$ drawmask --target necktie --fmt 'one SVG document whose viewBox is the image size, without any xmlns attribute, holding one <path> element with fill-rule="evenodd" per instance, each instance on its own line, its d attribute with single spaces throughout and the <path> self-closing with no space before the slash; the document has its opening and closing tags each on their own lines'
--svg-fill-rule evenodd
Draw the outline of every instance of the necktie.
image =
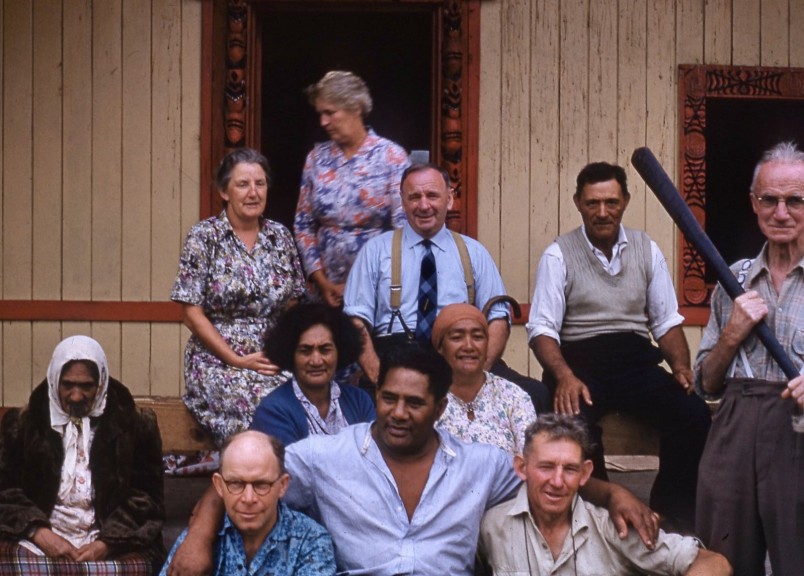
<svg viewBox="0 0 804 576">
<path fill-rule="evenodd" d="M 420 283 L 419 288 L 417 321 L 415 334 L 418 341 L 429 344 L 431 338 L 432 328 L 436 318 L 437 306 L 437 274 L 435 258 L 431 248 L 431 242 L 428 238 L 420 242 L 425 250 L 421 263 Z"/>
</svg>

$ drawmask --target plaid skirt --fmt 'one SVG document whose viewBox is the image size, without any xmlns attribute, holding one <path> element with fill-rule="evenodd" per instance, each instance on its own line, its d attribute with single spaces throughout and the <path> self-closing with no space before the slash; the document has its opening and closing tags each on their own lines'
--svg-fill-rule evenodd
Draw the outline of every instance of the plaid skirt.
<svg viewBox="0 0 804 576">
<path fill-rule="evenodd" d="M 31 576 L 152 576 L 152 565 L 143 555 L 134 553 L 124 555 L 112 561 L 84 562 L 77 562 L 40 556 L 19 545 L 15 542 L 7 541 L 0 541 L 0 576 L 22 575 Z"/>
</svg>

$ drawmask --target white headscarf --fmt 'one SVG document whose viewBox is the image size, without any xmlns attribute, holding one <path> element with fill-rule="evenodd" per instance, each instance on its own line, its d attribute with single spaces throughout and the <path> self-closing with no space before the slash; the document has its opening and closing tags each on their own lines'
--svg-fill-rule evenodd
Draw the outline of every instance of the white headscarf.
<svg viewBox="0 0 804 576">
<path fill-rule="evenodd" d="M 83 433 L 81 437 L 85 454 L 89 455 L 89 447 L 91 435 L 89 417 L 96 417 L 101 415 L 105 409 L 109 378 L 106 355 L 98 342 L 89 337 L 80 335 L 67 338 L 56 346 L 47 373 L 49 392 L 51 428 L 62 436 L 65 456 L 62 472 L 62 478 L 74 476 L 75 470 L 79 432 L 78 428 L 71 417 L 62 407 L 58 389 L 63 367 L 69 362 L 77 360 L 86 360 L 92 362 L 98 367 L 99 377 L 99 385 L 89 414 L 81 419 Z M 65 497 L 60 493 L 66 487 L 62 482 L 59 496 Z"/>
</svg>

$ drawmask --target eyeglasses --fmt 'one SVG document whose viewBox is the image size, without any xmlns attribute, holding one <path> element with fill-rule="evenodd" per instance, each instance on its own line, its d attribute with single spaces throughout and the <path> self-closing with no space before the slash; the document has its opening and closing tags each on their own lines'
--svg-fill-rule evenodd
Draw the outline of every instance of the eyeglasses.
<svg viewBox="0 0 804 576">
<path fill-rule="evenodd" d="M 781 197 L 767 194 L 760 196 L 753 194 L 761 207 L 765 209 L 775 209 L 780 202 L 784 203 L 788 211 L 801 211 L 804 207 L 804 197 L 798 196 Z"/>
<path fill-rule="evenodd" d="M 273 481 L 262 480 L 250 481 L 250 482 L 239 480 L 227 480 L 221 476 L 230 494 L 235 495 L 239 495 L 243 493 L 247 485 L 251 485 L 253 490 L 257 495 L 264 496 L 270 493 L 274 485 L 281 479 L 283 475 L 281 475 Z"/>
</svg>

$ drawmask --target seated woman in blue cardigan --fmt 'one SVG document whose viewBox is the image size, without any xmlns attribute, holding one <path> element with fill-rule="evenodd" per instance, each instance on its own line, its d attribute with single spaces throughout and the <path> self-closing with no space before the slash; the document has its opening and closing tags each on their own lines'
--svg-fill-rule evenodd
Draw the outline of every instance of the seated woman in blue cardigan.
<svg viewBox="0 0 804 576">
<path fill-rule="evenodd" d="M 348 425 L 372 420 L 376 417 L 373 401 L 367 392 L 355 386 L 335 383 L 334 376 L 336 370 L 355 362 L 362 350 L 360 333 L 348 317 L 339 310 L 320 303 L 304 303 L 289 309 L 281 318 L 275 329 L 271 331 L 265 342 L 265 354 L 282 369 L 293 372 L 293 377 L 261 400 L 250 427 L 274 436 L 287 445 L 313 434 L 335 434 Z"/>
</svg>

